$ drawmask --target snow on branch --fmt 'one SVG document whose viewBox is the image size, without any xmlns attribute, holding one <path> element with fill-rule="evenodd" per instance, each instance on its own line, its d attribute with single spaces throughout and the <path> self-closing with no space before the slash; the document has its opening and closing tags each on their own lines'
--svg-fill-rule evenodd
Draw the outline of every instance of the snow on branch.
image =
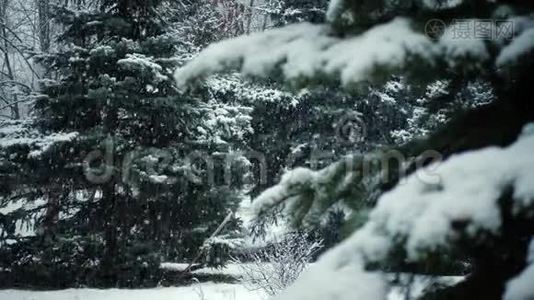
<svg viewBox="0 0 534 300">
<path fill-rule="evenodd" d="M 515 300 L 530 299 L 534 298 L 534 288 L 532 288 L 532 284 L 534 281 L 534 239 L 531 239 L 529 250 L 529 254 L 527 258 L 529 264 L 519 275 L 511 279 L 507 284 L 506 291 L 504 295 L 504 300 Z"/>
<path fill-rule="evenodd" d="M 383 299 L 386 292 L 385 277 L 379 273 L 365 271 L 366 264 L 385 260 L 395 247 L 404 248 L 409 261 L 418 261 L 438 249 L 448 249 L 461 236 L 474 240 L 484 233 L 499 235 L 502 221 L 499 200 L 506 191 L 513 190 L 512 211 L 518 215 L 532 212 L 534 205 L 534 158 L 531 153 L 534 148 L 534 123 L 527 126 L 516 142 L 507 148 L 490 147 L 485 149 L 463 153 L 452 157 L 441 165 L 435 171 L 440 178 L 440 182 L 431 184 L 421 181 L 416 174 L 409 176 L 405 182 L 381 197 L 377 205 L 370 214 L 369 220 L 363 227 L 342 243 L 328 252 L 277 300 L 373 299 Z M 525 281 L 532 278 L 532 269 L 530 266 L 524 273 L 509 283 L 508 299 L 526 299 L 513 297 L 514 293 L 531 296 L 534 292 L 532 285 L 526 285 Z M 454 226 L 459 222 L 466 226 Z"/>
<path fill-rule="evenodd" d="M 126 58 L 122 59 L 117 62 L 118 65 L 125 70 L 131 71 L 137 73 L 141 75 L 149 76 L 153 81 L 157 83 L 165 81 L 168 79 L 163 73 L 163 68 L 159 64 L 155 63 L 151 57 L 147 57 L 141 54 L 127 54 Z"/>
<path fill-rule="evenodd" d="M 507 47 L 503 49 L 497 58 L 496 62 L 497 66 L 504 66 L 508 64 L 515 63 L 523 55 L 527 54 L 534 49 L 534 28 L 529 28 L 522 33 Z"/>
<path fill-rule="evenodd" d="M 29 157 L 37 157 L 41 155 L 51 148 L 54 144 L 68 142 L 78 137 L 79 133 L 77 132 L 60 132 L 48 134 L 44 134 L 40 132 L 32 126 L 32 119 L 26 119 L 24 120 L 16 120 L 0 122 L 0 151 L 15 146 L 26 146 L 30 148 Z"/>
<path fill-rule="evenodd" d="M 503 300 L 513 300 L 534 299 L 534 288 L 531 286 L 534 281 L 534 264 L 531 263 L 520 275 L 514 278 L 507 283 L 507 289 L 504 296 Z"/>
<path fill-rule="evenodd" d="M 439 40 L 434 40 L 422 32 L 414 30 L 410 19 L 398 17 L 389 22 L 374 26 L 362 34 L 343 38 L 335 37 L 330 26 L 305 23 L 297 24 L 227 40 L 212 45 L 202 52 L 197 57 L 175 72 L 175 78 L 179 86 L 183 87 L 195 80 L 216 73 L 237 70 L 246 75 L 262 77 L 281 74 L 288 81 L 311 80 L 328 77 L 339 81 L 346 86 L 371 79 L 383 70 L 407 72 L 411 69 L 425 65 L 431 67 L 445 66 L 473 71 L 495 63 L 500 67 L 515 62 L 523 55 L 530 52 L 534 47 L 531 30 L 534 25 L 518 18 L 509 19 L 517 26 L 516 38 L 509 42 L 497 39 L 486 41 L 475 36 L 458 37 L 456 32 L 460 24 L 452 23 L 445 31 Z M 503 50 L 497 53 L 497 61 L 489 54 L 492 47 Z"/>
<path fill-rule="evenodd" d="M 403 18 L 397 18 L 389 23 L 376 26 L 360 36 L 344 39 L 332 36 L 328 26 L 303 23 L 232 39 L 210 46 L 195 59 L 176 71 L 175 77 L 179 85 L 183 86 L 194 79 L 229 69 L 238 69 L 246 75 L 259 76 L 266 76 L 280 70 L 287 79 L 312 78 L 321 74 L 333 76 L 340 76 L 344 84 L 361 81 L 377 66 L 398 66 L 404 64 L 407 58 L 414 55 L 430 61 L 432 57 L 433 42 L 427 37 L 412 30 L 409 21 Z"/>
<path fill-rule="evenodd" d="M 462 0 L 430 0 L 408 1 L 380 0 L 361 1 L 339 0 L 330 0 L 329 6 L 326 15 L 327 20 L 330 22 L 335 22 L 341 19 L 344 21 L 355 21 L 356 17 L 351 14 L 351 9 L 355 10 L 354 3 L 357 3 L 359 11 L 365 11 L 362 7 L 367 7 L 367 9 L 374 8 L 374 15 L 377 16 L 391 12 L 397 12 L 402 9 L 408 7 L 417 7 L 426 10 L 432 10 L 436 11 L 441 10 L 448 9 L 459 6 L 465 2 Z"/>
<path fill-rule="evenodd" d="M 534 189 L 530 183 L 534 181 L 534 158 L 531 152 L 534 146 L 534 137 L 531 124 L 516 143 L 507 148 L 490 147 L 479 151 L 469 152 L 454 156 L 437 168 L 434 173 L 440 178 L 439 183 L 429 184 L 420 180 L 416 174 L 407 178 L 405 184 L 400 185 L 392 191 L 383 195 L 371 215 L 370 221 L 363 230 L 372 233 L 382 232 L 378 235 L 390 240 L 394 237 L 406 237 L 405 249 L 410 259 L 417 260 L 425 253 L 447 245 L 456 235 L 454 224 L 459 222 L 466 224 L 465 233 L 472 238 L 479 233 L 491 233 L 498 234 L 501 224 L 501 215 L 498 201 L 508 188 L 514 191 L 514 211 L 519 212 L 532 207 L 534 203 Z"/>
<path fill-rule="evenodd" d="M 308 227 L 314 227 L 322 222 L 328 211 L 334 208 L 344 208 L 353 207 L 355 199 L 362 204 L 377 197 L 372 191 L 379 190 L 381 184 L 388 180 L 387 174 L 394 174 L 402 175 L 406 166 L 411 163 L 414 159 L 405 159 L 398 150 L 379 150 L 370 154 L 364 155 L 358 154 L 350 155 L 320 170 L 313 170 L 305 168 L 296 168 L 285 173 L 278 184 L 262 192 L 253 202 L 253 212 L 258 220 L 268 218 L 269 214 L 275 211 L 281 210 L 284 217 L 288 218 L 292 226 L 297 228 L 301 226 Z M 401 164 L 400 169 L 394 170 L 395 164 L 391 163 L 392 159 Z"/>
</svg>

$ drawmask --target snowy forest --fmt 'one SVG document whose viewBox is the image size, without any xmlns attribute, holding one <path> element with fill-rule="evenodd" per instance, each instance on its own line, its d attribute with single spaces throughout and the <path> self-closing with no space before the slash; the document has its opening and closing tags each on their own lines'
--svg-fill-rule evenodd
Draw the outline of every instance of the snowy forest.
<svg viewBox="0 0 534 300">
<path fill-rule="evenodd" d="M 534 2 L 517 0 L 0 0 L 0 300 L 417 300 L 534 300 Z"/>
</svg>

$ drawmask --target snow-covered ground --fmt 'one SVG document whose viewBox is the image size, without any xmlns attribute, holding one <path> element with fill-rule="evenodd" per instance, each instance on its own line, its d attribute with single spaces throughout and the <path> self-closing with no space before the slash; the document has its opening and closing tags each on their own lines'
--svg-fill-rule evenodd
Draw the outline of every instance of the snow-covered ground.
<svg viewBox="0 0 534 300">
<path fill-rule="evenodd" d="M 264 300 L 268 298 L 258 291 L 249 291 L 242 285 L 238 284 L 218 283 L 208 282 L 206 283 L 199 283 L 188 286 L 180 287 L 164 287 L 149 289 L 70 289 L 54 291 L 34 291 L 12 290 L 0 290 L 0 300 Z M 231 275 L 237 277 L 239 276 L 239 267 L 234 264 L 229 264 L 224 269 L 205 268 L 197 270 L 192 273 Z M 171 263 L 163 263 L 162 267 L 172 270 L 184 270 L 188 264 Z"/>
<path fill-rule="evenodd" d="M 240 284 L 214 283 L 213 282 L 193 284 L 189 286 L 179 287 L 144 289 L 70 289 L 54 291 L 0 290 L 0 300 L 269 300 L 268 296 L 260 291 L 251 291 Z M 409 292 L 412 297 L 416 297 L 421 295 L 423 290 L 431 284 L 438 282 L 445 285 L 450 285 L 455 284 L 463 279 L 460 277 L 446 277 L 434 278 L 427 276 L 417 276 L 413 278 L 413 285 Z M 216 269 L 206 268 L 197 270 L 193 273 L 234 275 L 233 276 L 239 277 L 240 273 L 239 265 L 229 264 L 225 269 Z M 407 290 L 400 285 L 392 288 L 387 297 L 388 300 L 401 300 L 406 299 Z M 167 264 L 166 266 L 172 268 L 178 268 L 181 264 Z M 410 277 L 401 275 L 401 282 L 405 282 Z"/>
<path fill-rule="evenodd" d="M 99 290 L 97 289 L 71 289 L 55 291 L 38 291 L 0 290 L 0 300 L 261 300 L 265 299 L 257 292 L 249 291 L 240 285 L 229 284 L 203 283 L 185 287 L 165 288 L 143 289 L 136 290 L 114 289 Z"/>
<path fill-rule="evenodd" d="M 54 291 L 1 290 L 0 291 L 0 300 L 267 300 L 268 296 L 260 291 L 251 291 L 241 284 L 217 283 L 210 282 L 206 283 L 200 283 L 182 287 L 164 287 L 148 289 L 70 289 Z M 241 274 L 241 270 L 238 264 L 228 264 L 224 269 L 204 268 L 193 271 L 193 274 L 212 274 L 229 275 L 239 279 Z M 418 276 L 413 278 L 414 284 L 409 292 L 412 297 L 416 297 L 422 294 L 423 289 L 431 284 L 436 278 Z M 400 300 L 405 299 L 407 291 L 400 285 L 392 288 L 388 295 L 388 300 Z M 252 222 L 250 203 L 244 202 L 238 215 L 248 224 Z M 186 269 L 189 265 L 181 263 L 166 262 L 160 266 L 164 269 L 178 271 Z M 266 240 L 274 240 L 285 233 L 284 225 L 277 225 L 272 228 L 271 234 Z M 444 277 L 438 280 L 445 285 L 457 283 L 462 277 Z M 258 242 L 251 239 L 248 243 L 256 246 Z"/>
<path fill-rule="evenodd" d="M 104 290 L 92 289 L 71 289 L 55 291 L 34 291 L 12 290 L 0 290 L 0 300 L 267 300 L 268 297 L 258 291 L 249 291 L 244 286 L 237 284 L 209 283 L 202 283 L 184 287 L 157 288 L 151 289 L 135 289 L 131 290 L 121 289 L 108 289 Z M 409 293 L 413 296 L 420 296 L 424 287 L 431 282 L 424 279 L 417 279 L 413 288 Z M 388 294 L 388 300 L 400 300 L 405 299 L 406 291 L 400 288 L 395 288 Z M 450 283 L 457 282 L 462 278 L 449 278 Z"/>
</svg>

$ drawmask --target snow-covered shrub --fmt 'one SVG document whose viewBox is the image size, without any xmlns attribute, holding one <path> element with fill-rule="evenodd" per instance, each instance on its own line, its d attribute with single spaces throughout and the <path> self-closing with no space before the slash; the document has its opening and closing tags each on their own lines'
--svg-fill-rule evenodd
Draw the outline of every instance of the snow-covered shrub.
<svg viewBox="0 0 534 300">
<path fill-rule="evenodd" d="M 253 290 L 261 290 L 272 296 L 278 294 L 294 282 L 307 267 L 310 263 L 314 256 L 323 246 L 322 240 L 316 240 L 306 233 L 291 233 L 286 235 L 278 242 L 274 242 L 262 250 L 252 254 L 245 255 L 244 258 L 234 260 L 239 266 L 242 275 L 241 280 L 248 289 Z"/>
</svg>

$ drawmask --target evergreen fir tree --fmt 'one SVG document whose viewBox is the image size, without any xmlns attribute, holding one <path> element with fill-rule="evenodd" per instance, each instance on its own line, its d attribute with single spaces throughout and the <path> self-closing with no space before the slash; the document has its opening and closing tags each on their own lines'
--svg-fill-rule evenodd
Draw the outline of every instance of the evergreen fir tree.
<svg viewBox="0 0 534 300">
<path fill-rule="evenodd" d="M 15 162 L 9 171 L 18 175 L 5 183 L 4 199 L 7 204 L 20 197 L 27 204 L 2 218 L 9 232 L 13 232 L 14 225 L 33 219 L 28 225 L 37 234 L 26 238 L 19 238 L 1 249 L 6 256 L 1 269 L 11 269 L 5 284 L 43 285 L 59 287 L 77 285 L 137 287 L 156 284 L 161 278 L 160 263 L 164 260 L 188 262 L 197 256 L 207 239 L 229 213 L 235 211 L 239 200 L 239 183 L 210 182 L 205 179 L 223 173 L 226 160 L 220 158 L 213 169 L 202 160 L 212 160 L 212 153 L 220 150 L 212 137 L 200 134 L 210 118 L 211 107 L 195 98 L 179 93 L 170 74 L 180 61 L 175 60 L 177 38 L 163 30 L 163 21 L 157 11 L 158 1 L 102 1 L 98 10 L 76 10 L 66 7 L 55 7 L 55 17 L 66 29 L 60 38 L 63 45 L 60 52 L 47 58 L 47 62 L 58 75 L 58 80 L 43 81 L 43 95 L 36 103 L 38 131 L 46 136 L 72 133 L 76 138 L 42 147 L 38 153 L 31 147 L 40 146 L 39 142 L 29 145 L 12 145 L 5 152 L 7 162 Z M 225 244 L 209 242 L 211 253 L 201 256 L 203 262 L 215 265 L 224 264 Z M 221 234 L 231 234 L 240 226 L 234 217 Z M 39 203 L 38 208 L 26 209 L 30 203 Z M 9 159 L 14 151 L 18 160 Z"/>
<path fill-rule="evenodd" d="M 307 22 L 320 23 L 324 21 L 325 15 L 328 5 L 328 1 L 324 0 L 300 0 L 296 1 L 286 0 L 271 0 L 266 3 L 274 26 L 281 26 L 301 22 Z"/>
<path fill-rule="evenodd" d="M 204 75 L 235 68 L 248 75 L 279 78 L 298 86 L 320 83 L 340 83 L 350 90 L 360 90 L 368 82 L 383 82 L 396 73 L 427 84 L 440 80 L 449 82 L 448 92 L 428 101 L 440 108 L 459 100 L 465 104 L 446 108 L 445 112 L 454 114 L 453 120 L 441 124 L 428 120 L 437 128 L 423 139 L 412 141 L 394 150 L 406 159 L 383 165 L 392 155 L 388 149 L 350 156 L 319 171 L 298 168 L 285 174 L 279 184 L 264 192 L 256 200 L 259 217 L 281 209 L 298 225 L 314 224 L 335 205 L 341 203 L 369 203 L 373 206 L 368 220 L 345 241 L 323 256 L 310 272 L 277 299 L 385 299 L 390 281 L 386 273 L 391 271 L 439 275 L 444 262 L 468 260 L 472 262 L 465 281 L 452 287 L 427 294 L 430 299 L 527 299 L 534 294 L 534 289 L 523 284 L 532 280 L 532 267 L 527 250 L 533 234 L 532 225 L 533 193 L 526 183 L 532 179 L 533 162 L 531 158 L 533 110 L 530 104 L 532 77 L 528 75 L 534 66 L 532 35 L 532 5 L 516 1 L 367 1 L 333 0 L 327 14 L 328 23 L 320 25 L 304 24 L 283 27 L 264 34 L 242 37 L 213 45 L 175 73 L 181 86 Z M 484 40 L 471 35 L 460 40 L 453 35 L 462 21 L 495 20 L 500 18 L 514 24 L 517 30 L 507 35 Z M 464 100 L 469 90 L 469 82 L 488 82 L 496 100 L 486 105 Z M 439 183 L 421 180 L 417 171 L 433 169 L 436 161 L 424 153 L 430 150 L 444 160 Z M 438 19 L 445 24 L 442 32 L 428 32 L 429 21 Z M 490 30 L 503 33 L 497 21 Z M 455 108 L 470 107 L 470 111 L 459 113 Z"/>
</svg>

